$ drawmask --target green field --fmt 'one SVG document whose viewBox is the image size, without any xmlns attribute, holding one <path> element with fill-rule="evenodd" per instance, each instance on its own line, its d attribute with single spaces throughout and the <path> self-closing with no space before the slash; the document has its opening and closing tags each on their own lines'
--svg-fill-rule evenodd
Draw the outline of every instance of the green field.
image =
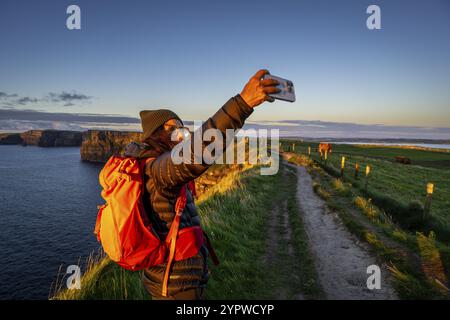
<svg viewBox="0 0 450 320">
<path fill-rule="evenodd" d="M 365 145 L 333 144 L 333 153 L 374 158 L 384 160 L 391 162 L 395 162 L 395 156 L 403 156 L 411 159 L 413 165 L 417 165 L 425 167 L 430 167 L 440 169 L 450 169 L 450 152 L 416 149 L 412 149 L 404 147 L 388 146 Z M 307 155 L 308 146 L 311 146 L 311 152 L 314 154 L 318 144 L 314 142 L 308 142 L 290 141 L 284 140 L 283 143 L 286 149 L 294 143 L 296 144 L 296 151 Z"/>
<path fill-rule="evenodd" d="M 434 191 L 430 215 L 427 219 L 426 225 L 422 225 L 424 231 L 435 230 L 440 240 L 450 241 L 450 153 L 424 150 L 416 150 L 397 147 L 366 146 L 333 144 L 333 152 L 329 155 L 326 164 L 316 151 L 317 143 L 295 142 L 295 152 L 308 155 L 308 146 L 311 146 L 311 159 L 318 161 L 329 173 L 340 176 L 341 158 L 345 155 L 345 180 L 350 182 L 363 191 L 365 187 L 365 169 L 368 164 L 371 168 L 368 183 L 369 196 L 379 205 L 400 222 L 408 220 L 414 213 L 408 211 L 408 205 L 414 202 L 424 205 L 426 194 L 427 183 L 434 183 Z M 411 166 L 394 162 L 394 156 L 401 156 L 408 157 L 412 162 Z M 282 141 L 282 146 L 284 150 L 292 149 L 292 141 Z M 355 163 L 359 163 L 359 179 L 355 179 Z"/>
</svg>

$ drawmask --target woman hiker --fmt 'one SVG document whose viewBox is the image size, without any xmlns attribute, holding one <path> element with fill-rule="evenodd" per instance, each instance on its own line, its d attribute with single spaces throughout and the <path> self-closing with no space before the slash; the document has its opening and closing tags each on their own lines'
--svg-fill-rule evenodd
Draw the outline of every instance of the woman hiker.
<svg viewBox="0 0 450 320">
<path fill-rule="evenodd" d="M 176 164 L 172 161 L 171 150 L 183 140 L 183 134 L 178 134 L 176 141 L 172 141 L 172 132 L 183 127 L 183 121 L 173 111 L 162 109 L 157 110 L 145 110 L 140 112 L 140 116 L 143 130 L 142 143 L 130 143 L 126 149 L 126 156 L 133 156 L 139 158 L 153 158 L 145 166 L 145 177 L 144 208 L 155 231 L 164 238 L 167 233 L 175 216 L 175 203 L 182 187 L 205 172 L 210 165 L 203 162 L 190 164 L 184 163 Z M 178 299 L 182 300 L 203 299 L 204 291 L 209 275 L 207 265 L 208 249 L 204 244 L 196 255 L 187 259 L 173 262 L 168 280 L 166 297 L 162 295 L 162 289 L 166 267 L 166 263 L 145 269 L 142 276 L 144 287 L 153 299 Z M 240 129 L 256 107 L 266 101 L 274 102 L 268 94 L 280 92 L 276 87 L 277 81 L 270 79 L 262 79 L 264 75 L 270 73 L 266 70 L 259 70 L 247 83 L 241 93 L 231 98 L 210 118 L 202 126 L 202 132 L 212 128 L 219 130 L 225 138 L 226 129 Z M 186 193 L 186 204 L 179 221 L 179 230 L 192 226 L 200 226 L 201 222 L 197 213 L 192 192 L 188 189 Z M 191 146 L 194 151 L 193 139 L 189 139 Z M 207 143 L 203 141 L 202 148 L 206 147 Z"/>
</svg>

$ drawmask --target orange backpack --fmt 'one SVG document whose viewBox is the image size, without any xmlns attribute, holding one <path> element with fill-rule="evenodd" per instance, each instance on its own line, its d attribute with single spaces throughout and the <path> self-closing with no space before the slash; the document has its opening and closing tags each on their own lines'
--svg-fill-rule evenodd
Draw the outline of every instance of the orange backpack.
<svg viewBox="0 0 450 320">
<path fill-rule="evenodd" d="M 103 189 L 101 194 L 106 203 L 100 206 L 94 231 L 106 254 L 114 261 L 122 267 L 129 270 L 140 270 L 167 262 L 162 291 L 162 296 L 167 296 L 167 289 L 170 269 L 172 262 L 187 259 L 197 254 L 205 241 L 215 264 L 217 259 L 206 235 L 199 226 L 195 226 L 179 229 L 180 218 L 186 204 L 186 188 L 193 188 L 193 183 L 183 186 L 175 205 L 175 216 L 170 229 L 165 239 L 160 239 L 158 235 L 153 229 L 145 211 L 142 199 L 145 187 L 144 178 L 145 165 L 155 158 L 149 158 L 140 160 L 135 158 L 116 156 L 111 156 L 101 171 L 99 177 L 99 182 Z"/>
</svg>

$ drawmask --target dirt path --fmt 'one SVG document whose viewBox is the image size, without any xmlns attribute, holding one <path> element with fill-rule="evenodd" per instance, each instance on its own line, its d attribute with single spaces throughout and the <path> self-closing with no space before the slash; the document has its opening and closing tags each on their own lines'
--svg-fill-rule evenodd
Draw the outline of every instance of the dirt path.
<svg viewBox="0 0 450 320">
<path fill-rule="evenodd" d="M 306 227 L 311 249 L 315 257 L 317 270 L 321 284 L 327 299 L 397 299 L 397 296 L 391 285 L 388 271 L 381 265 L 381 289 L 368 290 L 366 283 L 368 276 L 367 267 L 371 265 L 378 265 L 376 259 L 370 254 L 367 246 L 356 239 L 345 227 L 336 214 L 327 209 L 326 204 L 313 192 L 311 176 L 304 167 L 287 164 L 285 165 L 298 176 L 297 195 L 303 220 Z"/>
<path fill-rule="evenodd" d="M 274 290 L 273 295 L 274 299 L 285 299 L 304 300 L 304 296 L 299 288 L 292 288 L 293 285 L 298 282 L 299 275 L 289 262 L 285 261 L 287 253 L 291 258 L 296 254 L 292 246 L 291 230 L 288 221 L 287 201 L 283 201 L 279 206 L 274 206 L 272 210 L 272 217 L 274 218 L 269 221 L 268 240 L 267 252 L 266 253 L 265 262 L 275 270 L 279 272 L 283 272 L 284 275 L 288 274 L 292 282 L 287 281 L 290 279 L 282 279 L 283 281 L 277 283 L 273 288 Z"/>
</svg>

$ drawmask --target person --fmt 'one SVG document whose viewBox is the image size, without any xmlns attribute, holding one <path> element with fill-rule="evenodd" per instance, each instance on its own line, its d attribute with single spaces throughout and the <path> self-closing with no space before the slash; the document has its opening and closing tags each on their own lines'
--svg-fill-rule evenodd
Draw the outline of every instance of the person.
<svg viewBox="0 0 450 320">
<path fill-rule="evenodd" d="M 142 143 L 132 143 L 128 145 L 125 152 L 127 156 L 134 156 L 138 158 L 153 158 L 146 164 L 145 175 L 144 208 L 155 231 L 160 235 L 167 234 L 175 215 L 174 205 L 182 187 L 205 172 L 210 165 L 203 162 L 198 164 L 175 164 L 171 158 L 171 150 L 183 140 L 183 134 L 178 134 L 173 142 L 172 135 L 174 131 L 183 127 L 183 122 L 177 114 L 167 109 L 143 110 L 140 115 L 143 132 Z M 208 251 L 207 246 L 203 245 L 198 253 L 193 257 L 173 263 L 168 282 L 167 296 L 162 296 L 162 285 L 166 264 L 149 267 L 143 271 L 142 280 L 144 287 L 153 299 L 185 300 L 204 299 L 204 292 L 209 276 L 207 264 Z M 264 75 L 270 73 L 266 70 L 259 70 L 246 84 L 241 93 L 231 98 L 211 117 L 202 126 L 203 132 L 210 128 L 218 129 L 225 137 L 225 129 L 240 129 L 256 107 L 266 101 L 273 102 L 273 98 L 268 94 L 280 92 L 276 87 L 278 82 L 271 79 L 262 79 Z M 192 192 L 188 189 L 186 193 L 187 203 L 182 213 L 179 229 L 191 226 L 200 226 L 201 222 L 196 209 Z M 208 145 L 203 142 L 203 148 Z"/>
</svg>

